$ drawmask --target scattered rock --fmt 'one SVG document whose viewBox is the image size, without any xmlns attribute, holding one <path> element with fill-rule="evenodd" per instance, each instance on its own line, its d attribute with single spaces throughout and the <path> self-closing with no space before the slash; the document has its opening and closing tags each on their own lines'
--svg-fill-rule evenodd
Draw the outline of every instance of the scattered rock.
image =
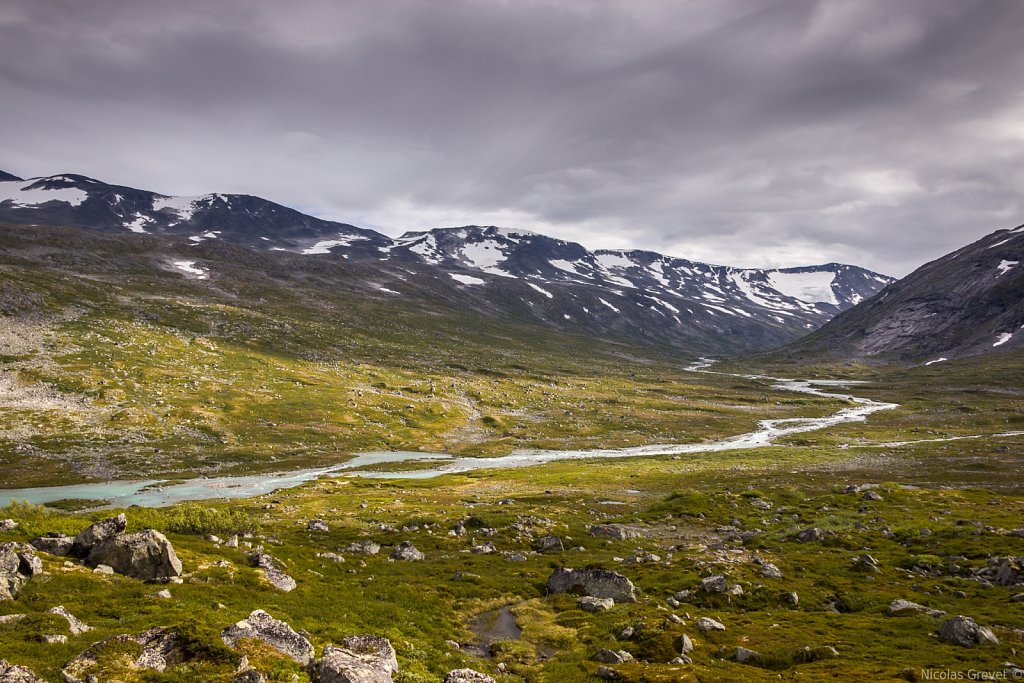
<svg viewBox="0 0 1024 683">
<path fill-rule="evenodd" d="M 266 612 L 258 609 L 254 611 L 246 618 L 224 629 L 221 633 L 222 640 L 230 647 L 236 647 L 239 641 L 247 638 L 259 640 L 306 667 L 314 660 L 314 649 L 309 640 L 297 633 L 286 623 L 276 619 Z"/>
<path fill-rule="evenodd" d="M 116 536 L 125 532 L 127 525 L 126 517 L 123 513 L 93 524 L 74 537 L 70 554 L 80 558 L 87 558 L 94 546 L 103 541 Z"/>
<path fill-rule="evenodd" d="M 154 597 L 162 599 L 171 599 L 172 595 L 168 589 L 164 589 L 154 593 L 153 596 Z"/>
<path fill-rule="evenodd" d="M 593 525 L 589 527 L 589 532 L 591 536 L 608 538 L 616 540 L 628 540 L 641 537 L 642 535 L 638 529 L 621 525 L 613 524 L 602 525 Z"/>
<path fill-rule="evenodd" d="M 999 644 L 998 640 L 990 629 L 980 626 L 970 617 L 959 615 L 944 623 L 938 632 L 939 638 L 948 642 L 965 647 L 972 647 L 976 645 L 993 644 Z"/>
<path fill-rule="evenodd" d="M 111 567 L 115 572 L 131 577 L 144 580 L 163 579 L 180 576 L 182 572 L 182 565 L 168 539 L 161 533 L 152 529 L 148 529 L 137 533 L 109 536 L 95 543 L 89 552 L 86 562 L 91 566 L 103 564 Z"/>
<path fill-rule="evenodd" d="M 11 600 L 15 599 L 26 582 L 35 576 L 42 572 L 42 565 L 32 546 L 22 543 L 9 542 L 0 544 L 0 601 Z"/>
<path fill-rule="evenodd" d="M 289 592 L 297 586 L 296 580 L 283 571 L 283 564 L 271 555 L 260 548 L 259 548 L 249 555 L 249 559 L 253 566 L 257 567 L 267 582 L 277 589 L 285 592 Z"/>
<path fill-rule="evenodd" d="M 0 532 L 12 531 L 18 527 L 18 523 L 12 519 L 5 519 L 0 521 Z"/>
<path fill-rule="evenodd" d="M 402 541 L 390 555 L 391 559 L 405 561 L 421 561 L 425 559 L 425 555 L 420 551 L 409 541 Z"/>
<path fill-rule="evenodd" d="M 142 647 L 142 653 L 128 664 L 128 668 L 137 671 L 147 670 L 160 672 L 184 660 L 179 637 L 176 631 L 162 628 L 154 628 L 137 635 L 119 635 L 93 644 L 65 666 L 61 673 L 65 683 L 85 683 L 98 680 L 96 674 L 105 674 L 101 667 L 100 659 L 106 650 L 122 650 L 125 643 L 136 643 Z"/>
<path fill-rule="evenodd" d="M 682 634 L 678 641 L 678 648 L 681 654 L 685 655 L 692 651 L 694 646 L 692 641 L 687 634 Z"/>
<path fill-rule="evenodd" d="M 65 556 L 70 554 L 74 543 L 74 537 L 53 533 L 30 540 L 30 544 L 40 551 L 59 556 Z"/>
<path fill-rule="evenodd" d="M 468 668 L 464 668 L 451 671 L 444 677 L 444 683 L 496 683 L 495 678 Z"/>
<path fill-rule="evenodd" d="M 37 676 L 28 668 L 11 664 L 5 660 L 0 659 L 0 683 L 46 683 L 43 679 Z"/>
<path fill-rule="evenodd" d="M 702 617 L 697 619 L 694 625 L 701 633 L 707 633 L 713 631 L 725 631 L 726 627 L 720 622 L 714 619 L 707 617 Z"/>
<path fill-rule="evenodd" d="M 488 541 L 481 544 L 475 544 L 471 546 L 470 551 L 475 554 L 491 554 L 496 553 L 497 549 L 493 542 Z"/>
<path fill-rule="evenodd" d="M 633 661 L 633 657 L 630 653 L 623 650 L 618 651 L 614 651 L 607 649 L 602 649 L 596 653 L 593 659 L 595 661 L 607 664 L 622 664 L 628 662 Z"/>
<path fill-rule="evenodd" d="M 14 614 L 0 615 L 0 624 L 11 623 L 25 618 L 29 615 L 16 613 Z"/>
<path fill-rule="evenodd" d="M 897 617 L 914 616 L 920 614 L 926 614 L 935 618 L 946 616 L 946 612 L 939 610 L 935 610 L 919 604 L 903 599 L 897 599 L 892 602 L 887 611 L 887 615 Z"/>
<path fill-rule="evenodd" d="M 317 553 L 316 557 L 338 563 L 342 563 L 345 562 L 344 557 L 335 553 L 331 552 L 324 552 L 322 553 Z"/>
<path fill-rule="evenodd" d="M 553 594 L 569 592 L 600 598 L 612 598 L 616 603 L 637 602 L 636 590 L 631 581 L 617 572 L 606 570 L 582 570 L 566 568 L 559 568 L 554 571 L 547 581 L 547 592 Z"/>
<path fill-rule="evenodd" d="M 627 559 L 625 563 L 632 564 L 649 564 L 656 563 L 661 561 L 661 557 L 651 552 L 644 550 L 637 550 L 634 555 Z"/>
<path fill-rule="evenodd" d="M 734 654 L 734 659 L 740 663 L 751 663 L 756 661 L 760 656 L 758 652 L 742 647 L 736 647 Z"/>
<path fill-rule="evenodd" d="M 765 563 L 761 565 L 759 573 L 762 577 L 774 579 L 779 579 L 783 578 L 781 570 L 775 565 L 771 563 Z"/>
<path fill-rule="evenodd" d="M 68 640 L 68 636 L 61 634 L 55 634 L 51 635 L 42 635 L 42 643 L 52 645 L 57 644 L 67 644 Z"/>
<path fill-rule="evenodd" d="M 601 598 L 586 596 L 580 599 L 577 603 L 580 609 L 586 612 L 595 613 L 605 611 L 614 607 L 615 601 L 610 598 Z"/>
<path fill-rule="evenodd" d="M 93 570 L 94 573 L 104 575 L 112 575 L 115 573 L 113 568 L 108 565 L 102 564 L 98 564 Z"/>
<path fill-rule="evenodd" d="M 596 676 L 604 680 L 619 680 L 622 678 L 619 672 L 605 666 L 599 666 L 595 672 Z"/>
<path fill-rule="evenodd" d="M 796 541 L 802 543 L 815 542 L 819 542 L 835 536 L 834 532 L 826 531 L 816 527 L 812 527 L 801 531 L 796 535 Z"/>
<path fill-rule="evenodd" d="M 713 575 L 702 580 L 699 585 L 700 590 L 707 593 L 725 593 L 729 588 L 725 575 Z"/>
<path fill-rule="evenodd" d="M 669 663 L 675 665 L 688 665 L 692 664 L 692 659 L 686 655 L 682 655 L 672 659 Z"/>
<path fill-rule="evenodd" d="M 78 635 L 92 630 L 92 628 L 77 618 L 62 606 L 58 606 L 47 610 L 47 613 L 54 614 L 63 617 L 68 621 L 70 632 L 74 635 Z"/>
<path fill-rule="evenodd" d="M 237 534 L 232 536 L 223 544 L 227 548 L 239 548 L 239 538 Z"/>
<path fill-rule="evenodd" d="M 883 497 L 873 490 L 869 490 L 862 495 L 862 500 L 869 501 L 882 501 Z"/>
<path fill-rule="evenodd" d="M 862 572 L 879 573 L 880 571 L 878 561 L 870 555 L 866 554 L 861 554 L 852 561 L 855 569 Z"/>
<path fill-rule="evenodd" d="M 557 536 L 549 535 L 539 539 L 535 545 L 535 549 L 540 553 L 545 554 L 563 552 L 564 550 L 564 546 L 562 540 Z"/>
<path fill-rule="evenodd" d="M 343 647 L 337 647 L 330 644 L 325 647 L 319 666 L 319 683 L 392 683 L 394 675 L 399 669 L 394 649 L 386 638 L 368 635 L 346 637 L 343 641 Z"/>
<path fill-rule="evenodd" d="M 371 540 L 364 540 L 351 543 L 343 549 L 343 552 L 353 554 L 376 555 L 381 549 L 381 545 Z"/>
<path fill-rule="evenodd" d="M 329 528 L 328 524 L 323 521 L 319 519 L 313 519 L 308 522 L 307 526 L 308 530 L 318 532 L 329 532 Z"/>
<path fill-rule="evenodd" d="M 1024 602 L 1024 593 L 1017 593 L 1010 597 L 1010 601 L 1013 602 Z"/>
</svg>

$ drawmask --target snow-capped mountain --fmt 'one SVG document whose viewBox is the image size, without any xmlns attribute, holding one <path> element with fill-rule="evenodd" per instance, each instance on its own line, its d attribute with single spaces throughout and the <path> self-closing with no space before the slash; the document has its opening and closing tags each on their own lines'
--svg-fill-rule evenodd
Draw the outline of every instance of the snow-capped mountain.
<svg viewBox="0 0 1024 683">
<path fill-rule="evenodd" d="M 999 230 L 959 250 L 927 264 L 885 289 L 880 295 L 845 312 L 807 338 L 782 351 L 794 357 L 873 357 L 935 363 L 959 357 L 1024 348 L 1024 225 L 1011 230 Z"/>
<path fill-rule="evenodd" d="M 327 260 L 379 264 L 382 272 L 405 272 L 381 291 L 400 292 L 407 278 L 440 280 L 470 307 L 596 335 L 617 335 L 724 352 L 767 348 L 796 338 L 884 288 L 893 279 L 853 266 L 838 264 L 769 270 L 735 268 L 695 262 L 646 251 L 589 250 L 580 244 L 516 229 L 470 226 L 407 233 L 395 239 L 374 231 L 316 218 L 255 196 L 225 194 L 179 197 L 108 184 L 79 175 L 66 174 L 44 178 L 0 180 L 0 221 L 14 224 L 68 226 L 128 234 L 176 236 L 193 245 L 218 241 L 265 251 L 283 251 Z M 206 271 L 192 260 L 180 259 L 183 275 Z"/>
</svg>

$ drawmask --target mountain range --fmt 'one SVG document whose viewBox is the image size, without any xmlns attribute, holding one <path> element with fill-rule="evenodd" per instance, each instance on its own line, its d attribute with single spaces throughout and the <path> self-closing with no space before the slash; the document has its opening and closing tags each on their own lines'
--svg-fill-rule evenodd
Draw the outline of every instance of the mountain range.
<svg viewBox="0 0 1024 683">
<path fill-rule="evenodd" d="M 148 235 L 166 238 L 176 252 L 153 266 L 174 270 L 185 278 L 215 284 L 220 275 L 195 246 L 218 243 L 264 252 L 289 252 L 323 264 L 374 266 L 372 295 L 435 296 L 492 317 L 530 321 L 573 333 L 668 345 L 690 352 L 732 354 L 766 349 L 795 340 L 882 290 L 894 279 L 856 266 L 834 263 L 785 269 L 749 269 L 707 264 L 640 250 L 589 250 L 580 244 L 520 230 L 485 226 L 467 226 L 406 233 L 396 238 L 345 223 L 323 220 L 255 196 L 228 194 L 176 197 L 103 182 L 74 173 L 26 180 L 0 171 L 0 222 L 14 229 L 38 226 L 65 226 L 121 235 Z"/>
</svg>

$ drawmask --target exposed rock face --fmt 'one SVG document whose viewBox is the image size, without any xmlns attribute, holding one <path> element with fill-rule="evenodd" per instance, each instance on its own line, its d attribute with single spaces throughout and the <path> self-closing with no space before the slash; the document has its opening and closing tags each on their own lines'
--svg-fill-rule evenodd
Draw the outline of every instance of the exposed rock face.
<svg viewBox="0 0 1024 683">
<path fill-rule="evenodd" d="M 46 683 L 43 679 L 37 676 L 28 668 L 11 664 L 5 660 L 0 659 L 0 683 Z"/>
<path fill-rule="evenodd" d="M 309 640 L 297 633 L 286 623 L 276 619 L 263 610 L 255 610 L 247 618 L 224 629 L 221 633 L 222 640 L 230 647 L 235 647 L 241 639 L 258 639 L 306 667 L 314 660 L 314 649 Z"/>
<path fill-rule="evenodd" d="M 422 561 L 426 556 L 420 551 L 409 541 L 402 541 L 389 556 L 393 559 L 404 561 Z"/>
<path fill-rule="evenodd" d="M 42 565 L 32 546 L 20 543 L 9 542 L 0 544 L 0 601 L 15 599 L 25 583 L 34 576 L 42 572 Z"/>
<path fill-rule="evenodd" d="M 445 677 L 443 683 L 496 683 L 495 679 L 490 676 L 467 668 L 450 671 Z"/>
<path fill-rule="evenodd" d="M 565 568 L 558 568 L 549 578 L 547 584 L 548 593 L 563 593 L 570 592 L 598 598 L 610 598 L 617 603 L 631 603 L 637 601 L 636 589 L 629 579 L 616 572 L 605 570 L 581 570 Z"/>
<path fill-rule="evenodd" d="M 94 566 L 102 564 L 109 566 L 117 573 L 144 580 L 154 580 L 181 576 L 182 565 L 168 539 L 162 533 L 149 529 L 141 532 L 129 534 L 119 534 L 103 539 L 92 546 L 87 558 L 87 564 Z"/>
<path fill-rule="evenodd" d="M 47 613 L 54 614 L 63 617 L 68 621 L 70 632 L 74 635 L 80 635 L 93 629 L 73 615 L 62 606 L 58 606 L 47 610 Z"/>
<path fill-rule="evenodd" d="M 80 558 L 86 558 L 94 546 L 103 541 L 125 532 L 127 525 L 127 518 L 123 513 L 114 517 L 103 520 L 92 525 L 84 530 L 74 537 L 70 554 Z"/>
<path fill-rule="evenodd" d="M 913 616 L 919 614 L 926 614 L 933 617 L 941 617 L 947 615 L 944 611 L 932 609 L 920 604 L 903 599 L 897 599 L 892 602 L 887 611 L 887 615 L 896 617 Z"/>
<path fill-rule="evenodd" d="M 162 672 L 168 667 L 179 663 L 184 659 L 177 631 L 160 628 L 154 628 L 137 635 L 120 635 L 93 644 L 64 667 L 61 674 L 66 683 L 83 683 L 96 679 L 96 674 L 101 675 L 105 673 L 101 670 L 99 660 L 106 649 L 117 647 L 125 643 L 136 643 L 142 646 L 142 653 L 129 666 L 138 671 L 148 670 Z"/>
<path fill-rule="evenodd" d="M 61 534 L 48 534 L 44 536 L 36 538 L 30 541 L 31 545 L 40 551 L 59 556 L 65 556 L 71 553 L 74 541 L 74 537 L 68 536 Z"/>
<path fill-rule="evenodd" d="M 326 645 L 319 667 L 319 683 L 392 683 L 394 675 L 399 669 L 395 652 L 389 641 L 385 638 L 368 635 L 345 637 L 342 648 L 332 645 Z"/>
<path fill-rule="evenodd" d="M 252 564 L 259 569 L 264 578 L 274 587 L 284 592 L 289 592 L 297 586 L 296 581 L 289 575 L 283 571 L 281 562 L 265 551 L 260 547 L 248 556 Z"/>
<path fill-rule="evenodd" d="M 627 540 L 641 537 L 640 531 L 630 527 L 614 524 L 609 524 L 605 525 L 592 525 L 589 529 L 590 536 L 608 538 L 616 540 Z"/>
<path fill-rule="evenodd" d="M 998 640 L 991 630 L 978 625 L 972 618 L 960 615 L 955 617 L 944 623 L 938 632 L 939 638 L 948 642 L 965 647 L 972 647 L 976 645 L 993 644 L 999 644 Z"/>
</svg>

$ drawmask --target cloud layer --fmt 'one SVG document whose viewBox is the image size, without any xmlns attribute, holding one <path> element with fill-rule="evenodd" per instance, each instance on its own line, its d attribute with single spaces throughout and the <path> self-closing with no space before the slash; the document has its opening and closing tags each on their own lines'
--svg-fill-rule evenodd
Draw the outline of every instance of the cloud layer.
<svg viewBox="0 0 1024 683">
<path fill-rule="evenodd" d="M 23 176 L 75 171 L 106 180 L 180 195 L 217 191 L 256 194 L 319 215 L 389 232 L 473 223 L 520 227 L 579 241 L 591 247 L 637 247 L 738 266 L 793 265 L 838 260 L 898 275 L 993 230 L 1024 223 L 1024 4 L 1016 0 L 787 0 L 783 1 L 489 0 L 402 1 L 146 0 L 15 0 L 0 6 L 0 168 Z"/>
</svg>

